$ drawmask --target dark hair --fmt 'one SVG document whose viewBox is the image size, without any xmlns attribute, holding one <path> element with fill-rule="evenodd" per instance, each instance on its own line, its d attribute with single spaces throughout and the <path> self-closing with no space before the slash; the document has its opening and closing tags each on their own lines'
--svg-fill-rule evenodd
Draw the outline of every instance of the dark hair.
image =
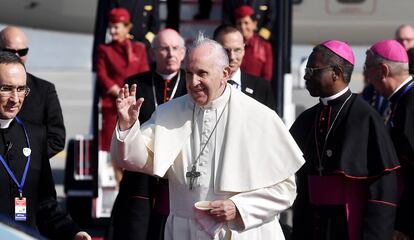
<svg viewBox="0 0 414 240">
<path fill-rule="evenodd" d="M 348 84 L 350 81 L 354 66 L 346 60 L 335 53 L 323 45 L 318 45 L 312 50 L 315 52 L 322 52 L 323 59 L 321 60 L 327 65 L 329 65 L 333 66 L 335 71 L 340 70 L 342 73 L 344 81 Z"/>
<path fill-rule="evenodd" d="M 5 51 L 0 51 L 0 64 L 21 64 L 25 69 L 25 66 L 21 59 L 15 54 Z"/>
<path fill-rule="evenodd" d="M 232 25 L 228 24 L 220 24 L 214 31 L 213 36 L 213 40 L 218 41 L 218 39 L 221 35 L 231 33 L 237 32 L 242 33 L 239 30 Z"/>
</svg>

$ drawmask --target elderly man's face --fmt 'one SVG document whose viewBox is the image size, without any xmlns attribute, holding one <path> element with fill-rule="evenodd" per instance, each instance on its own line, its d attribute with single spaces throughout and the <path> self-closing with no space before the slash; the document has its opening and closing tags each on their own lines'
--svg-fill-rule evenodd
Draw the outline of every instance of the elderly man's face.
<svg viewBox="0 0 414 240">
<path fill-rule="evenodd" d="M 402 28 L 401 28 L 397 36 L 396 35 L 396 40 L 400 42 L 404 47 L 407 50 L 414 47 L 414 29 L 411 27 L 407 26 Z"/>
<path fill-rule="evenodd" d="M 15 117 L 20 110 L 24 101 L 27 92 L 26 89 L 26 74 L 25 70 L 23 66 L 19 64 L 0 64 L 0 119 L 11 119 Z"/>
<path fill-rule="evenodd" d="M 217 53 L 212 52 L 212 48 L 209 44 L 204 44 L 192 50 L 188 58 L 186 69 L 186 80 L 188 92 L 196 104 L 200 106 L 205 106 L 222 94 L 225 88 L 227 79 L 229 75 L 229 67 L 222 68 L 217 61 Z"/>
<path fill-rule="evenodd" d="M 319 51 L 320 52 L 312 52 L 309 58 L 305 71 L 305 76 L 304 76 L 306 87 L 312 97 L 327 97 L 331 95 L 333 88 L 332 71 L 333 67 L 326 63 L 322 61 L 323 57 L 323 53 Z"/>
<path fill-rule="evenodd" d="M 243 37 L 240 32 L 232 32 L 230 33 L 222 34 L 218 39 L 220 43 L 224 48 L 226 51 L 229 58 L 229 64 L 231 72 L 234 73 L 240 66 L 242 62 L 245 53 L 244 48 L 244 42 Z"/>
<path fill-rule="evenodd" d="M 155 47 L 152 51 L 153 56 L 156 63 L 157 72 L 163 74 L 171 74 L 178 71 L 184 58 L 185 54 L 185 49 L 182 43 L 179 35 L 174 31 L 169 30 L 165 30 L 158 35 L 158 41 Z"/>
</svg>

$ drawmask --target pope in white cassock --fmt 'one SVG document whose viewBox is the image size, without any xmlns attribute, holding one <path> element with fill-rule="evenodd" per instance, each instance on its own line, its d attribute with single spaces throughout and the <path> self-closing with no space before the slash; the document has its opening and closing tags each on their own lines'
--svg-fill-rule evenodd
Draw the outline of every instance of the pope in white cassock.
<svg viewBox="0 0 414 240">
<path fill-rule="evenodd" d="M 140 126 L 138 119 L 140 107 L 144 99 L 135 99 L 136 85 L 123 87 L 116 101 L 118 110 L 119 121 L 112 142 L 112 153 L 120 166 L 131 171 L 137 171 L 168 178 L 170 197 L 170 211 L 165 230 L 165 239 L 189 240 L 194 239 L 285 239 L 278 221 L 278 214 L 291 206 L 296 196 L 296 187 L 294 175 L 304 162 L 301 152 L 281 120 L 274 111 L 238 91 L 234 91 L 227 83 L 229 71 L 227 54 L 220 44 L 214 41 L 200 36 L 190 49 L 186 63 L 186 78 L 188 94 L 182 97 L 174 99 L 158 107 L 149 121 Z M 201 201 L 212 201 L 205 206 L 208 210 L 200 210 L 194 207 L 195 203 Z"/>
</svg>

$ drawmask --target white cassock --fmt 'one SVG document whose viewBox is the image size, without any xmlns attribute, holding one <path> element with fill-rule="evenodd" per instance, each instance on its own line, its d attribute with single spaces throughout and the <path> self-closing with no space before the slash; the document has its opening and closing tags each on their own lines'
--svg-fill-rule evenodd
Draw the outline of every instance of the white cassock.
<svg viewBox="0 0 414 240">
<path fill-rule="evenodd" d="M 231 89 L 228 85 L 222 95 L 207 106 L 197 107 L 188 95 L 175 99 L 160 106 L 149 121 L 142 125 L 141 130 L 138 123 L 125 132 L 120 132 L 118 127 L 112 143 L 112 154 L 121 166 L 131 171 L 138 171 L 159 176 L 165 176 L 169 179 L 170 211 L 165 230 L 165 239 L 191 240 L 204 239 L 284 239 L 277 217 L 280 212 L 290 207 L 296 196 L 296 189 L 294 174 L 304 162 L 302 154 L 288 131 L 274 111 L 240 92 Z M 223 223 L 216 222 L 205 212 L 194 209 L 194 203 L 203 200 L 222 200 L 230 199 L 235 203 L 242 220 Z M 201 176 L 196 178 L 193 190 L 189 189 L 190 180 L 186 176 L 194 164 Z"/>
</svg>

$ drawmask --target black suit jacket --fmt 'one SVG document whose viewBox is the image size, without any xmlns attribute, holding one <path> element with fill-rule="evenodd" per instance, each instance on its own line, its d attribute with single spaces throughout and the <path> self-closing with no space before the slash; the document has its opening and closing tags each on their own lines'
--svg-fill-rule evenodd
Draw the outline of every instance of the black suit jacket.
<svg viewBox="0 0 414 240">
<path fill-rule="evenodd" d="M 243 72 L 241 72 L 241 84 L 242 92 L 253 98 L 258 101 L 272 109 L 275 109 L 275 102 L 271 86 L 269 82 L 259 77 L 253 76 Z"/>
<path fill-rule="evenodd" d="M 59 152 L 63 150 L 65 145 L 65 139 L 66 135 L 61 106 L 57 94 L 54 84 L 39 78 L 27 72 L 27 86 L 31 89 L 29 94 L 25 99 L 21 110 L 18 115 L 25 122 L 29 122 L 40 125 L 44 125 L 46 127 L 47 135 L 47 149 L 48 157 L 51 158 Z"/>
<path fill-rule="evenodd" d="M 16 177 L 20 184 L 28 158 L 23 155 L 23 148 L 27 148 L 29 142 L 31 151 L 31 160 L 29 166 L 25 183 L 23 187 L 23 197 L 26 197 L 27 207 L 27 220 L 22 223 L 40 231 L 40 233 L 52 239 L 72 239 L 79 230 L 75 223 L 71 219 L 59 206 L 56 200 L 56 194 L 54 182 L 50 164 L 47 154 L 46 137 L 45 132 L 42 126 L 28 123 L 24 123 L 27 133 L 29 141 L 26 141 L 25 134 L 22 126 L 14 120 L 7 129 L 0 129 L 0 153 L 3 157 Z M 19 192 L 15 183 L 7 172 L 5 166 L 0 163 L 0 212 L 14 220 L 14 198 L 19 196 Z"/>
</svg>

